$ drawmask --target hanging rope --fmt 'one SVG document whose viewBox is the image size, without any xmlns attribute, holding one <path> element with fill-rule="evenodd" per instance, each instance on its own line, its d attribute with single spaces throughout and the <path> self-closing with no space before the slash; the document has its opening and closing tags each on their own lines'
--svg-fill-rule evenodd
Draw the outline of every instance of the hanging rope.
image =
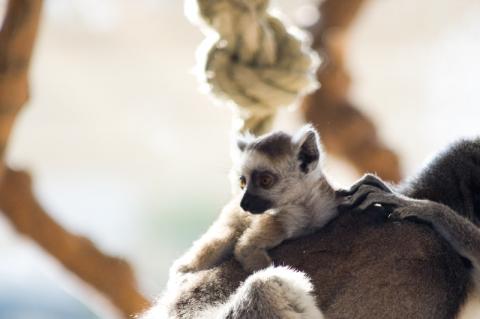
<svg viewBox="0 0 480 319">
<path fill-rule="evenodd" d="M 202 22 L 209 35 L 203 45 L 199 58 L 201 69 L 200 75 L 213 95 L 232 104 L 238 121 L 236 127 L 240 132 L 249 131 L 255 134 L 265 133 L 269 130 L 278 107 L 291 105 L 299 96 L 307 93 L 317 87 L 315 77 L 318 58 L 308 45 L 307 37 L 297 30 L 287 29 L 280 18 L 272 16 L 267 12 L 268 0 L 198 0 L 189 2 L 190 7 L 195 13 L 195 20 Z"/>
</svg>

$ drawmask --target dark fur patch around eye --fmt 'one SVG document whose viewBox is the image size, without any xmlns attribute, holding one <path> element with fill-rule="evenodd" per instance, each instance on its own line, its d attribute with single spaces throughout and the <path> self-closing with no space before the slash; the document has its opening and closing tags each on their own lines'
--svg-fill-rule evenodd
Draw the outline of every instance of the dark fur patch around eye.
<svg viewBox="0 0 480 319">
<path fill-rule="evenodd" d="M 260 180 L 262 176 L 262 174 L 266 174 L 270 175 L 273 179 L 273 181 L 272 185 L 276 184 L 278 182 L 279 178 L 280 177 L 276 174 L 272 172 L 268 171 L 264 171 L 254 170 L 251 175 L 251 178 L 252 182 L 255 187 L 260 187 Z"/>
<path fill-rule="evenodd" d="M 286 155 L 291 154 L 292 150 L 292 146 L 291 139 L 290 135 L 282 132 L 276 132 L 271 134 L 267 135 L 248 145 L 248 149 L 254 150 L 262 153 L 272 158 L 277 158 Z"/>
</svg>

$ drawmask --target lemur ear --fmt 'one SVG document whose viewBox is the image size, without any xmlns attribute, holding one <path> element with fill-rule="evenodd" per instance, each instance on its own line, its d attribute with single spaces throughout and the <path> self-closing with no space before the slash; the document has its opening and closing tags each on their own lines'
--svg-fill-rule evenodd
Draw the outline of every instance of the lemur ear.
<svg viewBox="0 0 480 319">
<path fill-rule="evenodd" d="M 231 153 L 233 158 L 235 158 L 246 150 L 249 144 L 254 140 L 254 136 L 248 133 L 242 134 L 234 133 L 232 136 Z"/>
<path fill-rule="evenodd" d="M 248 144 L 248 143 L 244 136 L 238 136 L 236 139 L 236 145 L 237 149 L 241 152 L 244 152 Z"/>
<path fill-rule="evenodd" d="M 297 158 L 300 163 L 300 168 L 304 173 L 308 173 L 314 170 L 317 166 L 319 162 L 320 158 L 320 145 L 318 133 L 312 125 L 308 124 L 301 128 L 298 133 L 294 137 L 294 142 L 297 147 Z"/>
<path fill-rule="evenodd" d="M 235 139 L 235 143 L 238 151 L 243 152 L 245 151 L 247 147 L 255 138 L 253 135 L 247 132 L 248 133 L 240 133 L 236 135 Z"/>
</svg>

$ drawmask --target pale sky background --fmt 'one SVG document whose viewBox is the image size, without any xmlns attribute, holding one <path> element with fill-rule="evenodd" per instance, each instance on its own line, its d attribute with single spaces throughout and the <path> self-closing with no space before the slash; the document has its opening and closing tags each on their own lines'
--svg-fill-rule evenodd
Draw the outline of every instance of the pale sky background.
<svg viewBox="0 0 480 319">
<path fill-rule="evenodd" d="M 229 197 L 228 171 L 230 166 L 229 150 L 230 110 L 214 105 L 210 99 L 198 91 L 197 82 L 191 71 L 195 63 L 194 52 L 204 37 L 183 15 L 183 1 L 165 0 L 48 0 L 46 5 L 33 63 L 31 101 L 17 122 L 7 160 L 14 167 L 28 168 L 35 178 L 35 189 L 48 211 L 67 228 L 90 237 L 105 251 L 127 257 L 137 270 L 143 290 L 150 296 L 158 294 L 164 286 L 168 267 L 209 225 Z M 412 174 L 434 153 L 456 138 L 479 135 L 480 69 L 480 2 L 468 0 L 370 0 L 358 17 L 348 42 L 347 61 L 352 77 L 351 99 L 374 119 L 385 142 L 400 154 L 405 174 Z M 27 240 L 19 238 L 4 219 L 0 217 L 0 311 L 7 301 L 26 293 L 38 303 L 52 304 L 61 303 L 67 308 L 76 303 L 68 296 L 73 288 L 50 259 Z M 328 173 L 342 186 L 358 177 L 347 164 L 330 157 L 327 163 Z M 272 2 L 296 21 L 315 0 L 279 0 Z M 283 111 L 276 128 L 292 130 L 300 125 L 297 114 Z M 36 312 L 27 318 L 44 318 Z"/>
</svg>

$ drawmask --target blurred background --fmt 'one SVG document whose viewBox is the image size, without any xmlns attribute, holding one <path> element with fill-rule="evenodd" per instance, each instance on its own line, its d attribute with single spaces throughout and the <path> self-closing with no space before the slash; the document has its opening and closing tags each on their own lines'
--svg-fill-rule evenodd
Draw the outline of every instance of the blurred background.
<svg viewBox="0 0 480 319">
<path fill-rule="evenodd" d="M 48 212 L 69 230 L 87 236 L 106 252 L 126 257 L 135 269 L 142 289 L 149 298 L 158 295 L 165 285 L 169 266 L 209 225 L 229 198 L 230 192 L 227 174 L 230 167 L 229 144 L 231 113 L 228 108 L 214 105 L 209 97 L 199 92 L 197 78 L 191 73 L 195 63 L 195 50 L 205 36 L 184 17 L 183 1 L 166 0 L 47 0 L 45 4 L 31 69 L 31 100 L 18 119 L 9 146 L 8 163 L 15 168 L 28 168 L 35 179 L 34 189 Z M 467 0 L 368 0 L 354 20 L 345 43 L 345 64 L 352 78 L 348 96 L 374 121 L 382 141 L 399 155 L 403 176 L 412 175 L 433 154 L 450 142 L 462 137 L 475 136 L 480 133 L 480 84 L 477 77 L 480 72 L 480 2 Z M 40 250 L 30 241 L 18 236 L 7 220 L 0 216 L 0 318 L 96 318 L 109 316 L 101 311 L 90 311 L 77 296 L 75 279 L 66 279 L 58 263 Z M 271 3 L 288 15 L 293 23 L 307 27 L 317 20 L 317 0 L 278 0 Z M 346 186 L 359 176 L 357 171 L 344 160 L 328 154 L 327 172 L 338 186 Z M 303 123 L 297 111 L 283 110 L 274 127 L 292 131 Z M 1 0 L 3 10 L 7 1 Z"/>
</svg>

